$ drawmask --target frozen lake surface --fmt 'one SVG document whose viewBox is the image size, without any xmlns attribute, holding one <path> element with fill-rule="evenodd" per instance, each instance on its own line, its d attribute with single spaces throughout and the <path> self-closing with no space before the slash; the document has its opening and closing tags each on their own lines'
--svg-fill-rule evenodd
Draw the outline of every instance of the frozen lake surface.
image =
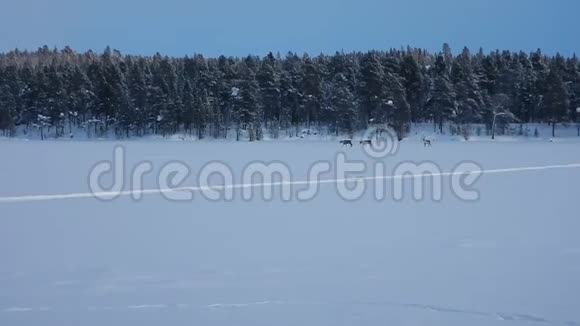
<svg viewBox="0 0 580 326">
<path fill-rule="evenodd" d="M 29 202 L 0 202 L 0 325 L 461 325 L 580 325 L 580 168 L 483 174 L 473 187 L 481 194 L 477 202 L 459 200 L 445 185 L 442 201 L 414 200 L 410 195 L 398 202 L 389 197 L 377 202 L 370 190 L 359 200 L 345 202 L 332 184 L 323 184 L 313 200 L 283 202 L 276 193 L 272 202 L 258 197 L 245 202 L 237 192 L 234 201 L 212 202 L 195 193 L 193 201 L 173 202 L 160 195 L 147 195 L 137 202 L 128 196 L 109 201 L 86 198 Z M 114 145 L 122 144 L 126 151 L 128 168 L 146 159 L 157 169 L 171 160 L 186 163 L 194 174 L 207 162 L 217 160 L 228 164 L 236 174 L 252 160 L 286 162 L 296 180 L 306 180 L 309 166 L 319 160 L 333 160 L 338 152 L 345 152 L 349 159 L 365 161 L 369 166 L 376 161 L 364 155 L 357 142 L 353 148 L 341 148 L 335 141 L 238 143 L 218 142 L 43 142 L 1 141 L 0 197 L 88 192 L 88 173 L 97 162 L 112 159 Z M 429 149 L 418 141 L 402 142 L 398 154 L 383 159 L 388 171 L 401 161 L 434 162 L 445 172 L 467 159 L 486 169 L 493 169 L 580 163 L 580 143 L 575 141 L 459 142 L 437 142 Z M 144 178 L 145 188 L 156 188 L 156 178 Z M 196 185 L 192 175 L 183 185 Z"/>
</svg>

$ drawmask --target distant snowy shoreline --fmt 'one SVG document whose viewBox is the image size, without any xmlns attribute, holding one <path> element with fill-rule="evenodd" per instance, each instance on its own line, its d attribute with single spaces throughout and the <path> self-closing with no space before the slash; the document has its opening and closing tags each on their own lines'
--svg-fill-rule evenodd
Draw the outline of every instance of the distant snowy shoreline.
<svg viewBox="0 0 580 326">
<path fill-rule="evenodd" d="M 225 138 L 204 137 L 200 139 L 193 135 L 183 132 L 167 135 L 150 135 L 126 137 L 118 137 L 112 132 L 100 137 L 93 136 L 84 128 L 75 128 L 67 136 L 56 137 L 54 132 L 45 132 L 42 140 L 40 131 L 33 129 L 18 128 L 13 137 L 0 136 L 1 141 L 136 141 L 199 142 L 249 142 L 248 137 L 243 137 L 237 140 L 233 130 L 231 137 Z M 512 124 L 501 128 L 496 131 L 496 141 L 567 141 L 580 140 L 578 133 L 578 127 L 575 123 L 563 124 L 558 124 L 556 128 L 556 137 L 551 137 L 552 127 L 547 123 L 529 123 L 527 124 Z M 492 141 L 490 133 L 483 124 L 472 124 L 472 134 L 468 139 L 454 131 L 452 124 L 446 124 L 443 133 L 433 132 L 433 125 L 429 123 L 418 123 L 412 125 L 410 132 L 403 140 L 410 141 L 420 141 L 425 137 L 438 141 Z M 264 137 L 261 141 L 277 141 L 281 142 L 294 141 L 337 141 L 343 139 L 361 140 L 367 138 L 370 129 L 356 132 L 351 135 L 335 135 L 325 128 L 300 128 L 296 131 L 288 131 L 286 136 L 274 138 L 269 135 L 268 131 L 264 129 Z M 290 133 L 294 134 L 288 137 Z"/>
</svg>

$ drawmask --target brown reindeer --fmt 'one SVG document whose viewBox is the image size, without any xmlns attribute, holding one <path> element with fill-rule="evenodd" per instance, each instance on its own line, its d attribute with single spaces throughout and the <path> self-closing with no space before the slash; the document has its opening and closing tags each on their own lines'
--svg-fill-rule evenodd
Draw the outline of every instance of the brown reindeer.
<svg viewBox="0 0 580 326">
<path fill-rule="evenodd" d="M 350 147 L 354 146 L 352 144 L 352 140 L 348 139 L 343 139 L 345 140 L 340 140 L 339 143 L 342 144 L 343 148 L 345 145 L 349 145 Z"/>
<path fill-rule="evenodd" d="M 431 147 L 432 143 L 431 145 L 431 140 L 426 138 L 427 137 L 423 137 L 424 147 Z"/>
</svg>

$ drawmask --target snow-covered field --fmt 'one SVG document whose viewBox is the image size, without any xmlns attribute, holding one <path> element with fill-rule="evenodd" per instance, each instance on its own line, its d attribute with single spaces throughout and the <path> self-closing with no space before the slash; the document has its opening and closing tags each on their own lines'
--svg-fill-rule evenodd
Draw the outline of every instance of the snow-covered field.
<svg viewBox="0 0 580 326">
<path fill-rule="evenodd" d="M 357 201 L 343 201 L 332 183 L 322 184 L 314 199 L 304 202 L 261 199 L 242 200 L 237 192 L 234 201 L 211 202 L 196 193 L 192 201 L 174 203 L 157 194 L 146 195 L 138 202 L 127 196 L 109 202 L 88 198 L 36 201 L 0 202 L 0 325 L 407 325 L 580 325 L 580 241 L 579 168 L 484 173 L 474 186 L 480 193 L 479 201 L 461 201 L 445 185 L 442 201 L 416 200 L 407 195 L 401 202 L 389 198 L 377 202 L 370 191 Z M 0 197 L 89 192 L 87 181 L 90 168 L 99 161 L 112 159 L 114 145 L 123 144 L 129 167 L 145 159 L 151 162 L 156 170 L 169 161 L 178 160 L 190 166 L 193 174 L 210 160 L 221 160 L 237 171 L 253 160 L 286 162 L 296 180 L 305 180 L 309 166 L 317 160 L 333 160 L 337 152 L 344 151 L 348 158 L 373 163 L 356 142 L 354 148 L 342 148 L 334 141 L 236 143 L 218 142 L 173 142 L 137 141 L 119 142 L 1 141 Z M 402 161 L 431 161 L 447 172 L 463 160 L 476 161 L 484 170 L 580 163 L 580 142 L 572 138 L 560 141 L 460 142 L 437 140 L 430 149 L 417 140 L 402 141 L 398 154 L 384 159 L 387 170 Z M 145 177 L 145 188 L 154 188 L 157 180 Z M 195 184 L 192 176 L 183 185 Z"/>
</svg>

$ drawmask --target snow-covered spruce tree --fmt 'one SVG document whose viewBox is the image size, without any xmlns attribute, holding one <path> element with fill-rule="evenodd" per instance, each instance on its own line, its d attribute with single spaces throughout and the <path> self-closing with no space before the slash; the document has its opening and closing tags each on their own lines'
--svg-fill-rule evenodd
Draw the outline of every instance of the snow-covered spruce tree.
<svg viewBox="0 0 580 326">
<path fill-rule="evenodd" d="M 201 88 L 194 91 L 193 100 L 193 104 L 188 104 L 186 107 L 193 109 L 193 115 L 192 117 L 193 125 L 196 131 L 198 139 L 202 139 L 205 137 L 209 123 L 210 113 L 211 111 L 209 95 L 207 89 Z"/>
<path fill-rule="evenodd" d="M 118 86 L 119 87 L 118 92 L 118 102 L 119 108 L 116 110 L 114 119 L 115 127 L 115 133 L 117 137 L 124 137 L 128 138 L 131 134 L 135 127 L 135 123 L 136 111 L 130 98 L 129 91 L 125 83 L 123 83 Z"/>
<path fill-rule="evenodd" d="M 422 121 L 421 116 L 425 116 L 424 107 L 426 94 L 424 93 L 425 83 L 422 73 L 413 53 L 407 53 L 404 57 L 401 63 L 401 71 L 400 73 L 405 90 L 407 102 L 409 103 L 412 115 L 411 119 L 415 121 Z"/>
<path fill-rule="evenodd" d="M 531 60 L 533 71 L 532 77 L 533 79 L 534 99 L 533 97 L 534 105 L 534 109 L 533 113 L 532 121 L 536 122 L 541 121 L 547 121 L 550 119 L 546 114 L 545 110 L 543 110 L 543 98 L 545 93 L 546 87 L 546 81 L 549 70 L 548 67 L 547 59 L 542 53 L 540 49 L 531 54 Z"/>
<path fill-rule="evenodd" d="M 385 76 L 383 67 L 376 52 L 372 51 L 367 53 L 362 56 L 360 64 L 360 81 L 358 85 L 358 90 L 360 98 L 360 115 L 362 118 L 360 122 L 365 129 L 368 121 L 376 115 L 376 111 L 380 110 L 381 103 L 385 98 L 385 87 L 384 82 Z"/>
<path fill-rule="evenodd" d="M 77 127 L 88 119 L 90 115 L 90 110 L 94 107 L 95 101 L 95 96 L 91 82 L 83 71 L 78 66 L 74 66 L 70 72 L 69 82 L 67 89 L 67 99 L 66 108 L 68 113 L 69 133 L 73 132 L 72 128 L 73 126 Z M 131 116 L 132 120 L 136 119 L 136 116 Z"/>
<path fill-rule="evenodd" d="M 569 104 L 568 92 L 562 78 L 561 73 L 556 65 L 551 65 L 549 74 L 546 79 L 546 85 L 543 100 L 543 107 L 546 111 L 546 114 L 549 118 L 552 125 L 552 137 L 556 137 L 555 132 L 556 124 L 562 121 L 566 115 Z"/>
<path fill-rule="evenodd" d="M 63 67 L 54 65 L 49 71 L 47 75 L 47 92 L 50 97 L 50 110 L 49 115 L 55 129 L 55 135 L 57 138 L 63 136 L 65 133 L 66 116 L 65 112 L 67 112 L 66 99 L 67 99 L 66 88 L 67 79 L 65 74 L 62 70 Z"/>
<path fill-rule="evenodd" d="M 526 60 L 524 67 L 524 73 L 520 82 L 519 97 L 520 95 L 521 108 L 519 116 L 522 123 L 532 122 L 533 120 L 537 99 L 535 98 L 534 89 L 534 83 L 532 69 L 530 60 Z"/>
<path fill-rule="evenodd" d="M 262 136 L 261 131 L 261 116 L 259 106 L 259 88 L 254 71 L 250 68 L 254 63 L 253 59 L 249 59 L 241 62 L 239 66 L 241 79 L 239 83 L 239 89 L 234 89 L 233 94 L 236 98 L 236 103 L 238 118 L 238 134 L 241 129 L 246 130 L 248 134 L 249 141 L 253 141 L 260 140 Z"/>
<path fill-rule="evenodd" d="M 10 136 L 14 131 L 15 123 L 14 119 L 14 115 L 16 111 L 16 107 L 17 103 L 8 85 L 5 84 L 0 86 L 0 129 L 2 132 L 2 136 Z"/>
<path fill-rule="evenodd" d="M 220 56 L 217 61 L 216 78 L 214 87 L 215 89 L 215 101 L 214 103 L 216 112 L 215 117 L 217 118 L 213 121 L 215 132 L 214 137 L 219 137 L 226 138 L 233 122 L 233 85 L 236 75 L 233 67 L 234 61 L 230 57 L 229 59 L 224 56 Z"/>
<path fill-rule="evenodd" d="M 128 75 L 126 79 L 128 89 L 130 97 L 130 102 L 129 104 L 133 109 L 134 114 L 132 124 L 133 124 L 135 133 L 139 136 L 143 136 L 147 131 L 147 124 L 149 112 L 151 111 L 150 90 L 150 85 L 148 85 L 148 72 L 147 63 L 144 58 L 140 58 L 132 61 L 129 65 Z"/>
<path fill-rule="evenodd" d="M 193 125 L 195 114 L 195 100 L 193 95 L 193 91 L 190 80 L 185 80 L 181 90 L 181 98 L 183 102 L 183 115 L 181 119 L 183 122 L 183 127 L 185 132 L 192 136 L 193 132 Z"/>
<path fill-rule="evenodd" d="M 396 132 L 399 141 L 403 139 L 410 130 L 411 116 L 411 108 L 407 101 L 405 90 L 402 84 L 400 76 L 393 73 L 386 73 L 384 78 L 385 92 L 384 90 L 383 104 L 387 113 L 388 119 L 388 123 Z"/>
<path fill-rule="evenodd" d="M 427 111 L 431 118 L 434 124 L 434 130 L 438 129 L 439 133 L 443 133 L 443 122 L 450 119 L 453 115 L 456 108 L 455 95 L 455 91 L 449 77 L 448 70 L 444 57 L 440 55 L 437 58 L 434 66 L 431 70 L 433 77 L 432 88 L 430 92 L 430 96 L 427 102 Z"/>
<path fill-rule="evenodd" d="M 213 126 L 211 119 L 212 117 L 212 111 L 217 107 L 212 105 L 215 101 L 216 94 L 218 90 L 216 89 L 214 79 L 215 72 L 211 70 L 208 60 L 201 55 L 195 55 L 192 61 L 195 67 L 193 78 L 194 113 L 193 123 L 194 127 L 197 131 L 197 137 L 200 139 L 204 138 L 205 136 Z M 177 104 L 180 99 L 178 97 L 175 100 Z M 176 126 L 180 124 L 180 122 L 176 120 Z"/>
<path fill-rule="evenodd" d="M 312 123 L 320 121 L 320 117 L 322 105 L 322 75 L 318 61 L 312 59 L 305 54 L 304 60 L 303 58 L 304 64 L 302 83 L 304 106 L 304 110 L 306 123 L 309 133 Z"/>
<path fill-rule="evenodd" d="M 290 136 L 299 136 L 299 126 L 305 122 L 305 117 L 304 94 L 302 88 L 302 84 L 304 77 L 304 72 L 302 68 L 302 62 L 300 57 L 293 53 L 289 52 L 286 57 L 282 66 L 284 80 L 281 80 L 282 108 L 286 115 L 289 115 L 289 121 L 291 128 Z"/>
<path fill-rule="evenodd" d="M 472 128 L 471 123 L 478 122 L 481 120 L 481 108 L 484 104 L 482 95 L 479 86 L 477 82 L 477 78 L 473 71 L 471 63 L 471 56 L 468 49 L 464 48 L 463 52 L 455 59 L 452 69 L 451 77 L 455 90 L 455 97 L 456 107 L 455 112 L 452 117 L 461 135 L 467 140 L 471 135 Z"/>
<path fill-rule="evenodd" d="M 157 116 L 156 121 L 157 132 L 164 136 L 167 134 L 176 133 L 181 122 L 182 112 L 183 108 L 181 100 L 178 96 L 178 79 L 175 65 L 169 58 L 156 55 L 153 59 L 154 61 L 153 66 L 155 70 L 153 81 L 153 88 L 155 96 L 155 105 L 152 107 L 155 115 Z"/>
<path fill-rule="evenodd" d="M 566 63 L 564 68 L 563 79 L 567 87 L 567 91 L 569 96 L 569 120 L 578 122 L 578 116 L 580 112 L 578 112 L 578 108 L 580 108 L 580 72 L 578 68 L 579 64 L 579 61 L 575 54 L 574 54 L 572 58 L 567 58 Z M 580 125 L 578 125 L 578 136 L 580 136 Z"/>
<path fill-rule="evenodd" d="M 260 101 L 262 108 L 263 116 L 259 118 L 262 119 L 266 125 L 271 137 L 278 138 L 280 130 L 281 106 L 280 75 L 277 61 L 271 51 L 263 60 L 258 71 L 257 78 L 260 88 Z"/>
<path fill-rule="evenodd" d="M 357 105 L 354 94 L 351 92 L 347 78 L 343 74 L 339 73 L 334 77 L 332 85 L 332 91 L 331 104 L 336 115 L 336 134 L 345 133 L 351 137 L 355 129 L 355 123 L 357 115 Z"/>
<path fill-rule="evenodd" d="M 31 63 L 25 63 L 19 73 L 19 77 L 21 90 L 19 94 L 20 103 L 19 108 L 20 124 L 25 128 L 23 132 L 27 133 L 37 114 L 35 105 L 38 88 L 37 86 L 34 68 Z M 1 80 L 0 81 L 3 84 Z"/>
<path fill-rule="evenodd" d="M 124 76 L 119 66 L 120 58 L 120 53 L 107 48 L 101 57 L 92 61 L 89 66 L 88 73 L 94 84 L 96 99 L 94 107 L 92 110 L 93 121 L 101 121 L 94 124 L 96 136 L 100 136 L 107 132 L 111 123 L 114 123 L 114 119 L 117 113 L 123 105 L 123 88 Z"/>
<path fill-rule="evenodd" d="M 5 136 L 10 136 L 14 135 L 16 125 L 21 124 L 23 109 L 22 93 L 25 85 L 23 83 L 20 77 L 16 58 L 8 58 L 8 63 L 11 63 L 4 67 L 0 63 L 0 86 L 3 99 L 2 100 L 4 107 L 0 107 L 3 116 L 1 124 L 4 126 L 0 128 Z"/>
</svg>

